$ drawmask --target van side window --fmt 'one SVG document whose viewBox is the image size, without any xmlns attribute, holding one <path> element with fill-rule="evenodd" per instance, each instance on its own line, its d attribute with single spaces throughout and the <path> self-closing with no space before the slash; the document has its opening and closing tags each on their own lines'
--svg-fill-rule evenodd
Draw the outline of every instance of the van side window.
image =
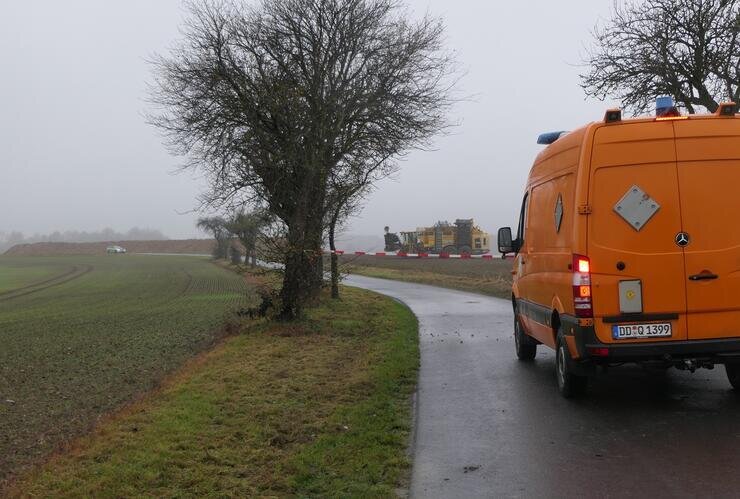
<svg viewBox="0 0 740 499">
<path fill-rule="evenodd" d="M 526 193 L 522 203 L 518 228 L 517 233 L 517 241 L 520 247 L 522 247 L 524 242 L 525 233 L 528 211 L 529 193 Z"/>
</svg>

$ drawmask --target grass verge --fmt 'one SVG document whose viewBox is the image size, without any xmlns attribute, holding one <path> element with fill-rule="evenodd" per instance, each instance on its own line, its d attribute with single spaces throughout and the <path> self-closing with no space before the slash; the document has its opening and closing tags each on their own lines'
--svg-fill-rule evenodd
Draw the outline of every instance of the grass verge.
<svg viewBox="0 0 740 499">
<path fill-rule="evenodd" d="M 344 289 L 342 301 L 323 300 L 320 306 L 308 310 L 304 319 L 294 324 L 258 323 L 191 362 L 158 391 L 100 426 L 95 433 L 76 442 L 71 449 L 15 483 L 10 496 L 214 496 L 391 497 L 409 469 L 406 451 L 411 419 L 409 399 L 415 385 L 419 359 L 416 319 L 406 307 L 385 297 L 355 289 Z"/>
</svg>

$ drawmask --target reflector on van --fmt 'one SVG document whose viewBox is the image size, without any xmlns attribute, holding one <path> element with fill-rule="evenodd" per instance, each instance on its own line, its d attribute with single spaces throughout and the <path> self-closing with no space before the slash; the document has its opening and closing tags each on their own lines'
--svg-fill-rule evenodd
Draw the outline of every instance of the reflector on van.
<svg viewBox="0 0 740 499">
<path fill-rule="evenodd" d="M 690 118 L 687 116 L 683 116 L 677 115 L 675 116 L 666 116 L 658 117 L 657 116 L 656 121 L 662 121 L 681 120 L 687 120 Z"/>
</svg>

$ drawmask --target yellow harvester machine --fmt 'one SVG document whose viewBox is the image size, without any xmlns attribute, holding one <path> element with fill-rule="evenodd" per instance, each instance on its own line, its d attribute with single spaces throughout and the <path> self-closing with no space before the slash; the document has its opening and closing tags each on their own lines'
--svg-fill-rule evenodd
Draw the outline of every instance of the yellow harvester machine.
<svg viewBox="0 0 740 499">
<path fill-rule="evenodd" d="M 432 227 L 419 227 L 414 231 L 401 232 L 401 237 L 385 228 L 385 251 L 404 251 L 408 253 L 484 254 L 490 252 L 490 235 L 475 225 L 473 219 L 457 219 L 454 224 L 443 221 L 438 222 Z"/>
</svg>

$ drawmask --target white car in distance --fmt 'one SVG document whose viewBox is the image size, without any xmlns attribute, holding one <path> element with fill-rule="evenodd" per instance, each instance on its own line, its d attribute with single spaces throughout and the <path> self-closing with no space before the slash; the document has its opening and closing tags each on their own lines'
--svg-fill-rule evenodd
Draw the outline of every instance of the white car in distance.
<svg viewBox="0 0 740 499">
<path fill-rule="evenodd" d="M 105 251 L 109 254 L 126 253 L 126 249 L 120 246 L 114 245 L 110 246 L 108 246 Z"/>
</svg>

